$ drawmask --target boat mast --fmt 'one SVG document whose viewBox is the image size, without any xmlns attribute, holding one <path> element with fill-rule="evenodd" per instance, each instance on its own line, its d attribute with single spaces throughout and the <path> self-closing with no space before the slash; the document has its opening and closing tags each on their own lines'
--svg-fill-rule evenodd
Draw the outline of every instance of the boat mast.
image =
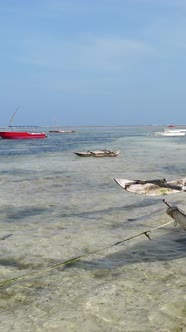
<svg viewBox="0 0 186 332">
<path fill-rule="evenodd" d="M 9 128 L 11 124 L 19 108 L 19 105 L 16 109 L 16 110 L 13 114 L 9 122 L 8 126 Z"/>
</svg>

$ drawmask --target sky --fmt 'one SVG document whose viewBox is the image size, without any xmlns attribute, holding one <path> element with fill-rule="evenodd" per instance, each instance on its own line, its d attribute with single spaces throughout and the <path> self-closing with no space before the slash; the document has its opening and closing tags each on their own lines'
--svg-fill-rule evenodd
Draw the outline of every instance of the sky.
<svg viewBox="0 0 186 332">
<path fill-rule="evenodd" d="M 22 0 L 0 0 L 0 127 L 7 126 L 13 113 L 19 107 L 13 121 L 14 125 L 65 126 L 128 125 L 171 124 L 186 124 L 186 0 L 34 0 L 30 1 Z"/>
</svg>

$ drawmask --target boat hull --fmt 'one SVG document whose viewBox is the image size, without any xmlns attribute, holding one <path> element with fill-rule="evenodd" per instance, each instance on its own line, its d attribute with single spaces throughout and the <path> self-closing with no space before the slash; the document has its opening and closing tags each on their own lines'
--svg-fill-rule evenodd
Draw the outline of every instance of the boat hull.
<svg viewBox="0 0 186 332">
<path fill-rule="evenodd" d="M 119 150 L 115 151 L 105 150 L 95 150 L 97 151 L 93 151 L 79 152 L 73 152 L 77 155 L 81 157 L 92 157 L 96 158 L 105 157 L 114 157 L 118 156 L 120 152 Z"/>
<path fill-rule="evenodd" d="M 181 137 L 185 136 L 185 132 L 179 131 L 172 132 L 170 131 L 166 131 L 164 132 L 155 132 L 154 135 L 156 136 L 171 137 Z"/>
<path fill-rule="evenodd" d="M 47 136 L 44 132 L 40 133 L 24 132 L 15 132 L 11 131 L 13 132 L 3 131 L 5 132 L 0 132 L 0 137 L 3 139 L 21 139 L 19 140 L 26 139 L 42 139 L 47 137 Z"/>
<path fill-rule="evenodd" d="M 49 130 L 49 133 L 75 133 L 75 130 Z"/>
<path fill-rule="evenodd" d="M 125 190 L 132 193 L 141 195 L 152 196 L 166 195 L 181 192 L 185 192 L 186 190 L 186 178 L 176 180 L 167 182 L 165 179 L 161 180 L 160 179 L 154 180 L 139 180 L 119 179 L 114 179 L 117 184 Z"/>
</svg>

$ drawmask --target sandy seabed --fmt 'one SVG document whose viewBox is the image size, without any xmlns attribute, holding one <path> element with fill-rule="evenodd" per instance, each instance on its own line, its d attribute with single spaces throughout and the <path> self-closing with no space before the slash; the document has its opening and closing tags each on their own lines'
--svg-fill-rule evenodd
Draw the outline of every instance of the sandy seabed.
<svg viewBox="0 0 186 332">
<path fill-rule="evenodd" d="M 171 220 L 166 213 L 166 207 L 161 196 L 153 198 L 127 193 L 114 183 L 114 177 L 137 178 L 165 178 L 172 179 L 185 176 L 185 162 L 184 158 L 185 142 L 182 138 L 161 138 L 145 136 L 146 128 L 139 129 L 139 136 L 134 136 L 133 131 L 115 128 L 107 130 L 96 129 L 96 138 L 100 139 L 95 143 L 95 131 L 86 130 L 70 139 L 65 137 L 65 148 L 59 151 L 64 138 L 53 136 L 40 143 L 21 142 L 17 143 L 1 141 L 0 149 L 2 153 L 0 172 L 1 193 L 0 198 L 0 277 L 1 286 L 0 307 L 0 331 L 29 332 L 75 332 L 84 331 L 91 332 L 139 331 L 186 332 L 186 270 L 185 266 L 186 242 L 186 233 L 180 226 L 175 227 L 173 223 L 151 232 L 150 239 L 143 235 L 118 245 L 114 244 L 146 230 L 151 230 Z M 120 156 L 112 159 L 82 159 L 72 154 L 75 148 L 81 150 L 89 148 L 119 148 L 121 152 Z M 167 196 L 168 201 L 186 210 L 186 195 L 180 193 Z M 70 264 L 63 264 L 67 259 L 83 256 Z"/>
</svg>

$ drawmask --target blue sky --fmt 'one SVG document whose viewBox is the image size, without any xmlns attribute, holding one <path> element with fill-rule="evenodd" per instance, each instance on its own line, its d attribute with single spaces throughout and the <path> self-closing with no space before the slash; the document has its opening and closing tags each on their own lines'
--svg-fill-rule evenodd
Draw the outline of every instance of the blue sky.
<svg viewBox="0 0 186 332">
<path fill-rule="evenodd" d="M 0 71 L 1 75 L 0 84 L 0 126 L 6 126 L 16 108 L 20 105 L 14 121 L 15 125 L 67 126 L 94 125 L 174 124 L 186 124 L 186 0 L 34 0 L 30 1 L 22 0 L 1 0 L 0 5 Z"/>
</svg>

